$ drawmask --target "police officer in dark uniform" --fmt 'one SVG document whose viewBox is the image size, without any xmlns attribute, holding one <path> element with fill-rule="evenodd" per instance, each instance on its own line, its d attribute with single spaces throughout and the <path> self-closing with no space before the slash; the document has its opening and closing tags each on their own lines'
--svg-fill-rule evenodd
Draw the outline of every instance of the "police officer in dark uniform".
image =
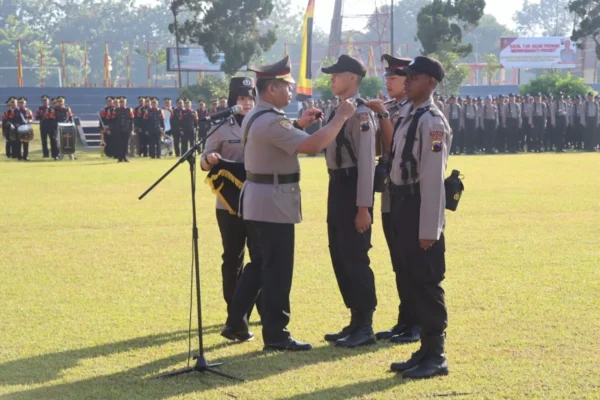
<svg viewBox="0 0 600 400">
<path fill-rule="evenodd" d="M 461 121 L 462 109 L 461 105 L 457 104 L 457 99 L 455 95 L 451 95 L 448 103 L 446 106 L 445 113 L 446 117 L 449 121 L 454 133 L 456 137 L 455 143 L 451 153 L 455 154 L 461 154 L 463 149 L 462 148 L 462 126 Z"/>
<path fill-rule="evenodd" d="M 7 107 L 2 116 L 2 124 L 3 134 L 6 140 L 6 156 L 9 158 L 17 158 L 16 153 L 14 153 L 15 147 L 12 139 L 11 141 L 11 131 L 15 129 L 14 122 L 16 118 L 16 103 L 17 99 L 14 97 L 10 97 L 6 102 Z M 16 132 L 13 132 L 12 135 L 16 135 Z"/>
<path fill-rule="evenodd" d="M 50 142 L 50 146 L 52 158 L 58 157 L 58 146 L 57 146 L 54 128 L 55 125 L 54 120 L 53 110 L 50 104 L 50 98 L 46 95 L 41 95 L 42 104 L 36 111 L 35 119 L 40 122 L 40 130 L 42 145 L 43 158 L 50 158 L 50 152 L 48 146 L 48 139 Z"/>
<path fill-rule="evenodd" d="M 158 106 L 158 98 L 151 98 L 151 107 L 144 110 L 143 125 L 143 130 L 145 134 L 149 139 L 149 154 L 151 158 L 161 158 L 161 137 L 165 129 L 164 120 L 164 115 L 162 111 Z"/>
<path fill-rule="evenodd" d="M 211 127 L 211 123 L 207 121 L 198 121 L 198 140 L 201 141 L 205 139 Z M 199 107 L 197 111 L 198 119 L 200 120 L 210 115 L 209 111 L 206 107 L 206 103 L 203 101 L 199 101 Z"/>
<path fill-rule="evenodd" d="M 69 107 L 65 105 L 66 98 L 62 96 L 58 96 L 56 99 L 56 105 L 54 108 L 54 118 L 55 126 L 54 131 L 58 133 L 58 123 L 73 123 L 73 116 L 72 111 Z M 71 155 L 71 159 L 75 159 L 75 155 Z"/>
<path fill-rule="evenodd" d="M 427 378 L 448 373 L 448 366 L 444 352 L 445 332 L 447 325 L 447 314 L 444 291 L 441 285 L 445 272 L 445 242 L 444 238 L 445 218 L 445 198 L 444 175 L 452 139 L 452 131 L 444 115 L 434 104 L 431 95 L 439 82 L 444 78 L 444 70 L 439 61 L 419 55 L 403 70 L 407 75 L 405 86 L 407 98 L 412 102 L 411 110 L 393 134 L 392 165 L 390 175 L 392 198 L 392 215 L 394 226 L 395 254 L 401 264 L 408 269 L 414 296 L 421 333 L 421 347 L 408 361 L 391 365 L 392 371 L 401 372 L 405 378 Z"/>
<path fill-rule="evenodd" d="M 139 144 L 139 156 L 147 156 L 148 138 L 145 132 L 144 127 L 145 103 L 145 96 L 138 96 L 138 105 L 134 109 L 134 133 L 138 136 Z"/>
<path fill-rule="evenodd" d="M 18 99 L 17 117 L 18 115 L 19 119 L 15 120 L 15 127 L 22 125 L 31 123 L 34 117 L 30 109 L 26 107 L 27 100 L 25 97 L 22 97 Z M 18 137 L 16 143 L 15 141 L 16 150 L 19 160 L 29 161 L 28 155 L 29 149 L 29 141 L 21 141 Z"/>
<path fill-rule="evenodd" d="M 178 98 L 176 102 L 176 108 L 174 108 L 170 118 L 171 126 L 171 130 L 173 139 L 173 143 L 175 150 L 175 154 L 178 158 L 181 153 L 182 129 L 182 125 L 184 106 L 184 101 L 182 98 Z"/>
<path fill-rule="evenodd" d="M 564 99 L 562 92 L 559 92 L 553 108 L 554 118 L 555 123 L 554 136 L 554 143 L 555 149 L 557 153 L 563 153 L 565 152 L 564 148 L 566 133 L 568 122 L 568 117 L 569 107 L 567 103 Z"/>
<path fill-rule="evenodd" d="M 187 152 L 188 148 L 194 145 L 196 138 L 196 131 L 198 123 L 198 116 L 196 112 L 192 107 L 192 103 L 190 99 L 185 99 L 184 104 L 184 108 L 181 113 L 179 120 L 180 129 L 182 133 L 182 138 L 181 151 L 183 155 Z"/>
<path fill-rule="evenodd" d="M 115 136 L 116 146 L 116 156 L 119 162 L 130 162 L 127 156 L 129 140 L 133 128 L 134 118 L 134 111 L 126 105 L 127 101 L 126 97 L 120 97 L 118 100 L 118 107 L 114 109 L 112 113 L 113 127 L 112 131 Z"/>
<path fill-rule="evenodd" d="M 374 196 L 375 150 L 375 137 L 378 126 L 377 118 L 367 106 L 359 103 L 356 115 L 348 121 L 333 143 L 326 148 L 326 162 L 330 177 L 328 195 L 327 221 L 330 253 L 334 272 L 346 307 L 351 311 L 350 323 L 339 333 L 324 335 L 327 341 L 335 342 L 337 346 L 351 348 L 375 343 L 376 339 L 372 327 L 373 316 L 377 303 L 374 277 L 368 253 L 371 247 L 371 230 Z M 355 102 L 359 97 L 358 90 L 367 69 L 361 62 L 348 55 L 341 55 L 335 64 L 321 70 L 326 74 L 331 74 L 331 86 L 333 93 L 343 100 L 351 99 Z"/>
<path fill-rule="evenodd" d="M 310 350 L 312 345 L 294 340 L 286 328 L 290 319 L 289 293 L 291 289 L 294 259 L 295 225 L 301 221 L 300 169 L 298 154 L 317 154 L 333 141 L 346 121 L 354 115 L 356 107 L 348 101 L 343 102 L 328 125 L 311 136 L 300 129 L 315 122 L 318 110 L 307 112 L 296 122 L 289 120 L 283 110 L 291 100 L 293 80 L 288 56 L 282 60 L 272 65 L 247 68 L 257 73 L 258 105 L 244 117 L 242 125 L 246 177 L 241 196 L 241 213 L 247 228 L 250 243 L 255 243 L 256 247 L 252 263 L 245 268 L 239 281 L 229 308 L 228 317 L 224 333 L 231 336 L 248 337 L 248 325 L 245 319 L 260 292 L 262 329 L 265 349 L 295 351 Z"/>
<path fill-rule="evenodd" d="M 388 339 L 393 343 L 409 343 L 419 340 L 420 329 L 417 325 L 414 304 L 412 304 L 411 288 L 408 280 L 405 276 L 406 270 L 401 269 L 393 256 L 393 227 L 391 215 L 391 196 L 387 184 L 385 189 L 381 194 L 381 216 L 384 233 L 392 261 L 397 291 L 400 301 L 397 320 L 396 324 L 390 329 L 376 333 L 376 339 Z M 373 106 L 380 101 L 369 101 L 368 105 L 379 117 L 380 130 L 378 131 L 377 146 L 383 162 L 389 167 L 391 156 L 390 147 L 385 140 L 385 136 L 391 136 L 396 125 L 400 123 L 410 109 L 410 103 L 406 97 L 404 90 L 404 84 L 405 76 L 401 69 L 406 66 L 413 60 L 404 58 L 397 58 L 385 53 L 382 57 L 385 67 L 385 75 L 387 93 L 392 99 L 378 106 Z M 387 119 L 384 112 L 388 112 Z"/>
<path fill-rule="evenodd" d="M 113 96 L 106 96 L 106 106 L 100 111 L 99 115 L 102 122 L 101 127 L 101 143 L 104 143 L 105 150 L 105 155 L 108 157 L 114 157 L 114 152 L 112 136 L 110 129 L 112 121 L 111 122 L 113 107 Z"/>
</svg>

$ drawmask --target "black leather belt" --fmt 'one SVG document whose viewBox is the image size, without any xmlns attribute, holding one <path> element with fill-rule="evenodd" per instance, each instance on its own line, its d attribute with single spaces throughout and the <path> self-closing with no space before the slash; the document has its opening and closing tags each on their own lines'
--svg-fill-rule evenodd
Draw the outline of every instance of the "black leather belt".
<svg viewBox="0 0 600 400">
<path fill-rule="evenodd" d="M 275 184 L 275 175 L 271 174 L 257 174 L 249 172 L 246 172 L 246 180 L 250 182 L 264 184 Z M 277 175 L 277 184 L 285 184 L 296 183 L 300 181 L 300 173 L 294 173 L 292 174 L 283 174 Z"/>
<path fill-rule="evenodd" d="M 417 181 L 417 183 L 402 185 L 393 185 L 395 184 L 390 185 L 390 192 L 393 198 L 395 197 L 402 198 L 415 195 L 420 193 L 420 185 Z"/>
<path fill-rule="evenodd" d="M 332 169 L 328 169 L 328 173 L 331 179 L 332 178 L 355 177 L 359 176 L 358 175 L 358 168 L 356 167 L 347 167 L 349 168 Z"/>
</svg>

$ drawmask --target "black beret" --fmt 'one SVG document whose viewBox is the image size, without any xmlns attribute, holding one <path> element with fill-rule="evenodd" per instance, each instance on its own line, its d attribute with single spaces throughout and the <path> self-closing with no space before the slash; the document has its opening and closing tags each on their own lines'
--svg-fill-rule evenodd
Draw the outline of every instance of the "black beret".
<svg viewBox="0 0 600 400">
<path fill-rule="evenodd" d="M 353 73 L 363 77 L 366 75 L 366 68 L 363 63 L 356 59 L 348 55 L 342 54 L 338 59 L 334 65 L 327 67 L 321 69 L 323 73 L 328 74 L 347 72 Z"/>
</svg>

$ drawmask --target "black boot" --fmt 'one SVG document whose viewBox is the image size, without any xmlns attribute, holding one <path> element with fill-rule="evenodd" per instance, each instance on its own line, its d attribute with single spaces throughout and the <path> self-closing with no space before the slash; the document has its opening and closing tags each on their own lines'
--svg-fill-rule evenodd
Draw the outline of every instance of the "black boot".
<svg viewBox="0 0 600 400">
<path fill-rule="evenodd" d="M 340 339 L 347 337 L 355 331 L 357 327 L 357 311 L 351 309 L 351 320 L 348 326 L 344 327 L 340 332 L 336 333 L 329 333 L 324 336 L 324 339 L 329 342 L 335 342 Z"/>
<path fill-rule="evenodd" d="M 421 347 L 417 352 L 413 353 L 410 359 L 404 362 L 395 362 L 391 364 L 391 370 L 394 372 L 403 372 L 407 370 L 411 369 L 419 365 L 420 362 L 425 358 L 427 350 L 426 350 L 424 341 L 422 342 Z"/>
<path fill-rule="evenodd" d="M 348 336 L 336 341 L 336 347 L 353 348 L 360 346 L 368 345 L 376 343 L 376 339 L 372 328 L 373 310 L 368 311 L 357 312 L 356 322 L 357 320 L 357 328 Z"/>
<path fill-rule="evenodd" d="M 426 339 L 427 345 L 427 350 L 425 356 L 418 365 L 403 372 L 403 377 L 406 378 L 417 379 L 430 378 L 436 376 L 448 375 L 449 372 L 447 360 L 444 353 L 445 334 L 437 336 L 428 336 Z"/>
<path fill-rule="evenodd" d="M 401 334 L 405 329 L 409 327 L 409 325 L 404 323 L 399 323 L 389 330 L 377 332 L 376 337 L 378 340 L 382 340 L 389 339 L 394 336 L 397 335 Z"/>
<path fill-rule="evenodd" d="M 412 325 L 407 327 L 404 331 L 390 338 L 390 343 L 401 343 L 399 344 L 413 343 L 419 341 L 421 331 L 421 327 Z"/>
</svg>

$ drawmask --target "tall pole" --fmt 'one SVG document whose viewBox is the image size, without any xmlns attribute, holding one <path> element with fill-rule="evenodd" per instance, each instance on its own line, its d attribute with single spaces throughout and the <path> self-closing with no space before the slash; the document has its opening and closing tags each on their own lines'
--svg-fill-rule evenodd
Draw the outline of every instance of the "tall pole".
<svg viewBox="0 0 600 400">
<path fill-rule="evenodd" d="M 181 66 L 180 61 L 179 40 L 179 36 L 177 18 L 177 10 L 174 4 L 172 4 L 171 9 L 174 19 L 174 26 L 176 42 L 176 47 L 178 71 L 178 86 L 180 89 L 182 85 L 181 80 Z"/>
<path fill-rule="evenodd" d="M 390 13 L 390 53 L 393 57 L 394 53 L 394 0 L 391 0 Z"/>
</svg>

